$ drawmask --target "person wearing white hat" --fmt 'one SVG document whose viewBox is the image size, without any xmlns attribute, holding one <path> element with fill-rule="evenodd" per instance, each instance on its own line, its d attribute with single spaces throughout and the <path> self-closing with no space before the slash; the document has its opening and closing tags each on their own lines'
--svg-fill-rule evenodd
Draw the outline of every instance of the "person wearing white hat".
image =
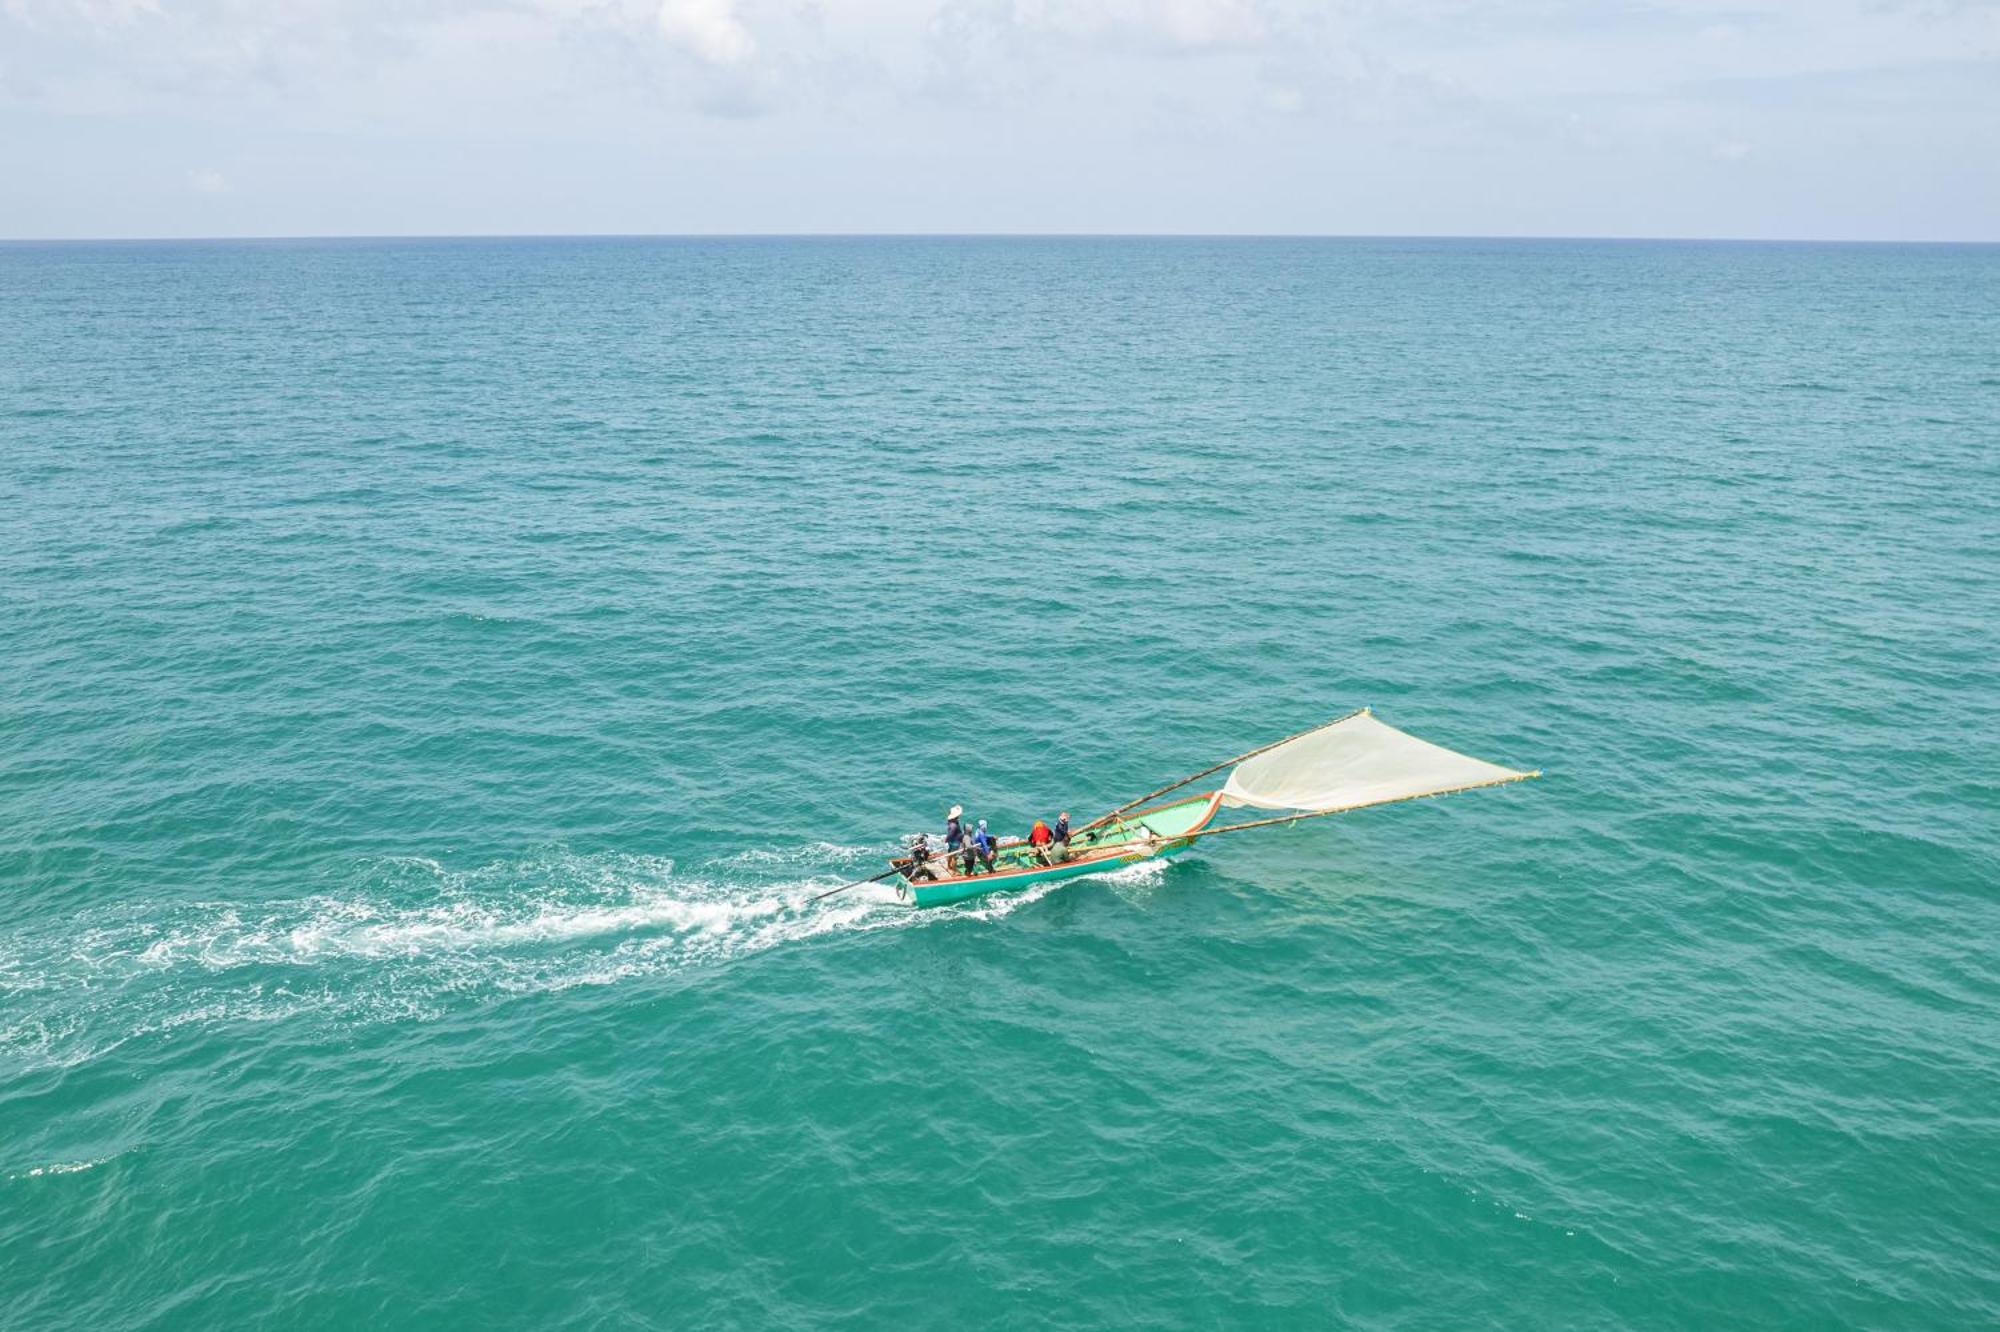
<svg viewBox="0 0 2000 1332">
<path fill-rule="evenodd" d="M 945 829 L 945 844 L 948 857 L 955 855 L 960 849 L 966 837 L 962 821 L 963 806 L 953 805 L 950 810 Z"/>
</svg>

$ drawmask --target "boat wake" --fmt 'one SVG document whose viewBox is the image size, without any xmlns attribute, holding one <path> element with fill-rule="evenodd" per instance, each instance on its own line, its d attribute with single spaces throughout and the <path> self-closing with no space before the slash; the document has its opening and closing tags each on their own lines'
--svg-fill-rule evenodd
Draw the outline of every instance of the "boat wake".
<svg viewBox="0 0 2000 1332">
<path fill-rule="evenodd" d="M 479 997 L 604 985 L 722 963 L 818 935 L 1001 918 L 1061 887 L 1061 881 L 924 912 L 910 908 L 889 884 L 868 884 L 816 903 L 815 895 L 880 865 L 891 847 L 821 844 L 744 852 L 684 870 L 669 858 L 620 854 L 578 855 L 562 849 L 461 871 L 419 856 L 367 861 L 322 893 L 258 903 L 201 902 L 161 910 L 157 904 L 92 908 L 50 928 L 0 937 L 0 1071 L 84 1063 L 129 1040 L 214 1023 L 271 1021 L 311 1015 L 340 1026 L 434 1018 Z M 1155 862 L 1094 875 L 1126 889 L 1156 879 L 1165 865 Z"/>
</svg>

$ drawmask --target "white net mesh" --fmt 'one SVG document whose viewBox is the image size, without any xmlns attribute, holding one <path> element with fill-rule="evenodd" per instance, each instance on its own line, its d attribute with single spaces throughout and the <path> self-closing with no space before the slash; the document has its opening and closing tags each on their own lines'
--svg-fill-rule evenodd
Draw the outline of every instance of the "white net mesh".
<svg viewBox="0 0 2000 1332">
<path fill-rule="evenodd" d="M 1241 763 L 1233 769 L 1224 790 L 1225 804 L 1279 810 L 1323 811 L 1352 808 L 1518 779 L 1529 775 L 1446 749 L 1382 723 L 1365 711 L 1309 733 Z"/>
</svg>

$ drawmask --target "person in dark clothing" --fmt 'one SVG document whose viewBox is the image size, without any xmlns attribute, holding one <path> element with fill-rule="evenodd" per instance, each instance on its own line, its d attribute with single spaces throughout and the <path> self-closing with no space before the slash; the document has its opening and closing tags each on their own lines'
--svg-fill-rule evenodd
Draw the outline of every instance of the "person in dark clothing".
<svg viewBox="0 0 2000 1332">
<path fill-rule="evenodd" d="M 904 873 L 909 882 L 932 881 L 937 878 L 937 874 L 930 864 L 931 851 L 926 836 L 918 833 L 909 851 L 910 859 Z"/>
<path fill-rule="evenodd" d="M 1070 838 L 1069 813 L 1062 810 L 1052 830 L 1053 852 L 1054 858 L 1059 861 L 1068 860 L 1070 853 Z"/>
<path fill-rule="evenodd" d="M 966 837 L 962 821 L 962 807 L 954 804 L 949 813 L 945 830 L 945 847 L 948 855 L 958 852 L 965 841 Z"/>
</svg>

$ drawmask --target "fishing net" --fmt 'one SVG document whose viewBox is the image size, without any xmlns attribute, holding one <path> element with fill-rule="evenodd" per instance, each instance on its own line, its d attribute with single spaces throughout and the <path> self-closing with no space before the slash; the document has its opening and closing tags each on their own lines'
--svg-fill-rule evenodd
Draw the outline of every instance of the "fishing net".
<svg viewBox="0 0 2000 1332">
<path fill-rule="evenodd" d="M 1279 810 L 1327 811 L 1346 809 L 1515 780 L 1531 775 L 1448 750 L 1385 724 L 1364 711 L 1284 743 L 1235 766 L 1224 789 L 1225 804 Z"/>
</svg>

